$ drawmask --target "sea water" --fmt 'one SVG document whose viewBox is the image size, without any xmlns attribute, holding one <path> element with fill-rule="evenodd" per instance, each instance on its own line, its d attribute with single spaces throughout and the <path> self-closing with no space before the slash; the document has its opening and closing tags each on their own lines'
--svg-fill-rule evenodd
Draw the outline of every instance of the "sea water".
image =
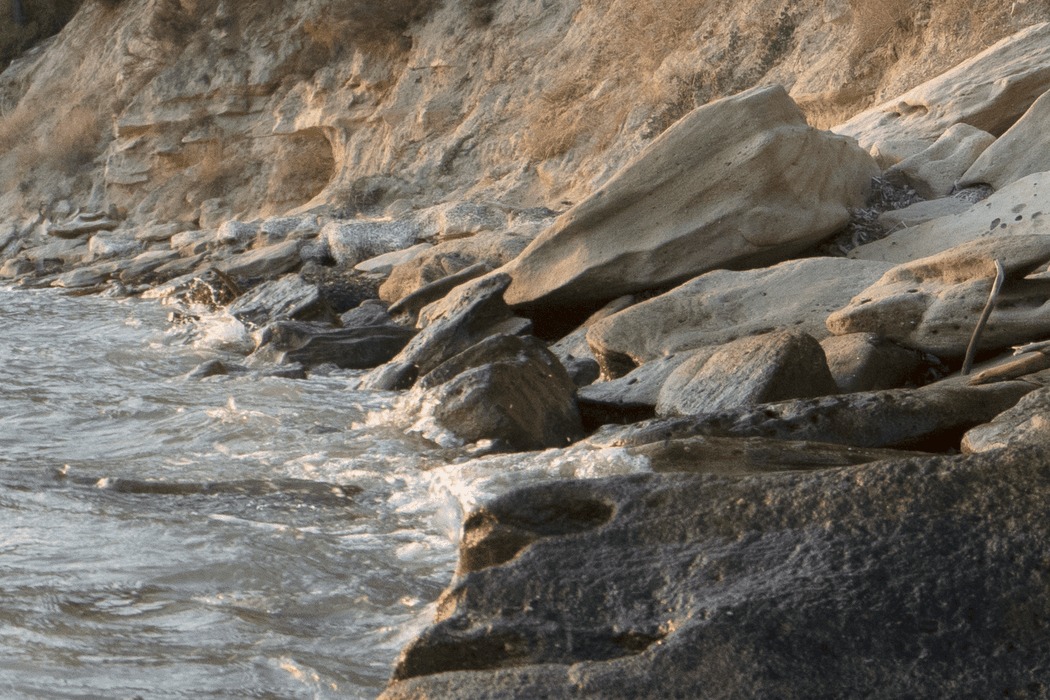
<svg viewBox="0 0 1050 700">
<path fill-rule="evenodd" d="M 543 452 L 483 456 L 484 445 L 462 445 L 420 415 L 417 395 L 358 391 L 359 373 L 332 369 L 300 380 L 266 375 L 267 367 L 200 380 L 186 375 L 211 358 L 242 365 L 252 345 L 249 331 L 228 316 L 203 314 L 197 323 L 172 325 L 168 307 L 156 300 L 64 296 L 56 290 L 0 289 L 0 698 L 154 698 L 375 698 L 387 683 L 400 649 L 433 620 L 436 599 L 453 577 L 461 519 L 473 506 L 516 487 L 551 479 L 584 478 L 648 470 L 645 459 L 583 445 Z"/>
</svg>

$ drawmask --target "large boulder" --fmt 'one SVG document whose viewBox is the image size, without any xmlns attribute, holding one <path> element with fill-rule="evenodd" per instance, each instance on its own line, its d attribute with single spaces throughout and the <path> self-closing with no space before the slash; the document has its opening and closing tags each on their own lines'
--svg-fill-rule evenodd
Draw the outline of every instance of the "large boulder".
<svg viewBox="0 0 1050 700">
<path fill-rule="evenodd" d="M 932 256 L 967 242 L 991 236 L 1050 234 L 1050 174 L 1036 173 L 1008 185 L 1003 189 L 974 204 L 961 213 L 933 219 L 854 249 L 849 254 L 849 258 L 901 263 Z"/>
<path fill-rule="evenodd" d="M 408 220 L 385 221 L 362 219 L 358 220 L 331 222 L 322 228 L 318 238 L 327 244 L 334 259 L 341 265 L 352 267 L 365 260 L 386 253 L 407 248 L 417 243 L 421 232 L 421 226 L 414 221 Z"/>
<path fill-rule="evenodd" d="M 1046 280 L 1024 279 L 1050 260 L 1050 235 L 987 236 L 956 247 L 937 255 L 896 266 L 874 284 L 852 299 L 849 304 L 829 315 L 826 328 L 836 335 L 869 332 L 946 360 L 963 359 L 989 297 L 996 274 L 995 262 L 1000 261 L 1006 276 L 997 302 L 977 345 L 978 351 L 994 350 L 1046 338 L 1050 332 L 1050 292 Z"/>
<path fill-rule="evenodd" d="M 768 268 L 739 272 L 721 270 L 707 273 L 667 293 L 631 307 L 593 324 L 587 334 L 588 343 L 606 375 L 615 378 L 625 374 L 636 366 L 666 355 L 708 346 L 723 345 L 739 338 L 782 329 L 795 329 L 806 332 L 819 340 L 831 334 L 826 327 L 827 316 L 879 279 L 891 267 L 888 263 L 849 260 L 841 258 L 815 258 L 787 262 Z"/>
<path fill-rule="evenodd" d="M 535 311 L 555 308 L 592 309 L 622 294 L 674 285 L 712 269 L 757 267 L 783 260 L 824 238 L 848 222 L 850 208 L 863 205 L 872 177 L 879 173 L 872 159 L 851 141 L 807 126 L 803 113 L 780 86 L 757 88 L 702 106 L 672 126 L 598 191 L 572 208 L 504 269 L 513 277 L 505 297 L 509 305 Z"/>
<path fill-rule="evenodd" d="M 965 123 L 997 136 L 1008 130 L 1050 86 L 1050 23 L 1032 25 L 998 42 L 963 63 L 895 98 L 862 112 L 832 131 L 855 138 L 863 148 L 880 152 L 884 168 L 927 148 L 956 123 Z"/>
<path fill-rule="evenodd" d="M 1045 632 L 1050 529 L 1047 525 L 1050 459 L 1045 448 L 975 455 L 931 456 L 804 473 L 781 473 L 745 478 L 689 474 L 638 475 L 554 483 L 516 490 L 480 507 L 465 520 L 457 575 L 439 602 L 435 622 L 404 649 L 381 700 L 432 698 L 455 700 L 499 699 L 774 698 L 785 700 L 1032 697 L 1045 695 L 1050 638 Z"/>
<path fill-rule="evenodd" d="M 988 184 L 998 190 L 1013 182 L 1031 174 L 1050 170 L 1050 146 L 1045 141 L 1045 135 L 1050 125 L 1050 85 L 1048 91 L 1035 101 L 1023 117 L 981 154 L 960 179 L 962 185 L 982 183 Z"/>
<path fill-rule="evenodd" d="M 528 450 L 562 447 L 584 436 L 581 420 L 574 400 L 575 386 L 558 360 L 544 345 L 533 337 L 497 335 L 487 338 L 437 367 L 420 381 L 420 387 L 430 389 L 422 401 L 436 421 L 465 441 L 496 440 L 513 449 Z"/>
<path fill-rule="evenodd" d="M 821 345 L 812 336 L 800 331 L 789 330 L 739 339 L 720 348 L 709 357 L 694 356 L 673 371 L 662 386 L 656 407 L 657 416 L 683 415 L 719 412 L 747 406 L 784 400 L 838 394 L 838 388 L 830 371 Z"/>
</svg>

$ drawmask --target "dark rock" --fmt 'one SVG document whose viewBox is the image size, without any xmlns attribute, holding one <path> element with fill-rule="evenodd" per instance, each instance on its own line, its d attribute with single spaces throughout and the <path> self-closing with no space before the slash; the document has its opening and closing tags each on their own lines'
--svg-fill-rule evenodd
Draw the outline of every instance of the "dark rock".
<svg viewBox="0 0 1050 700">
<path fill-rule="evenodd" d="M 361 303 L 358 307 L 348 310 L 340 316 L 341 325 L 345 328 L 354 327 L 362 327 L 393 324 L 394 322 L 383 303 L 375 299 L 369 299 Z"/>
<path fill-rule="evenodd" d="M 470 370 L 493 362 L 510 361 L 523 362 L 527 359 L 534 359 L 547 366 L 553 377 L 571 394 L 575 392 L 575 385 L 559 361 L 542 342 L 532 336 L 523 336 L 499 334 L 484 339 L 473 346 L 449 359 L 421 378 L 417 384 L 421 389 L 432 389 L 451 380 L 458 375 Z"/>
<path fill-rule="evenodd" d="M 298 240 L 291 240 L 280 244 L 265 247 L 238 254 L 219 264 L 220 269 L 236 278 L 272 278 L 293 270 L 301 266 L 303 262 L 299 252 L 302 242 Z"/>
<path fill-rule="evenodd" d="M 408 294 L 391 305 L 389 311 L 392 316 L 404 316 L 415 323 L 420 311 L 426 306 L 443 298 L 454 288 L 471 280 L 475 279 L 492 271 L 491 267 L 484 263 L 480 263 L 461 269 L 454 273 L 431 282 Z"/>
<path fill-rule="evenodd" d="M 658 419 L 623 428 L 616 439 L 606 440 L 607 444 L 617 446 L 637 445 L 697 435 L 728 437 L 762 437 L 830 443 L 860 447 L 879 447 L 936 451 L 958 448 L 963 432 L 988 421 L 1016 404 L 1023 396 L 1036 388 L 1034 384 L 1017 381 L 970 387 L 960 380 L 946 381 L 918 389 L 898 389 L 856 393 L 811 399 L 798 399 L 694 417 Z"/>
<path fill-rule="evenodd" d="M 316 286 L 308 283 L 295 274 L 288 274 L 276 280 L 262 283 L 237 299 L 229 306 L 228 313 L 249 327 L 260 327 L 277 321 L 288 320 L 331 322 L 336 317 Z"/>
<path fill-rule="evenodd" d="M 581 387 L 589 385 L 598 380 L 600 376 L 600 368 L 596 360 L 590 357 L 578 358 L 568 354 L 562 362 L 562 363 L 574 383 L 577 387 Z"/>
<path fill-rule="evenodd" d="M 536 339 L 502 335 L 490 337 L 442 364 L 422 379 L 429 386 L 435 386 L 424 401 L 433 403 L 433 418 L 468 443 L 485 439 L 500 441 L 513 449 L 529 450 L 563 447 L 583 436 L 582 422 L 574 400 L 575 386 L 557 359 Z"/>
<path fill-rule="evenodd" d="M 931 357 L 918 351 L 906 348 L 871 333 L 857 333 L 840 336 L 832 336 L 821 341 L 830 371 L 842 393 L 894 388 L 920 384 L 923 371 L 931 365 Z"/>
<path fill-rule="evenodd" d="M 414 385 L 418 376 L 418 370 L 414 363 L 405 361 L 392 361 L 376 369 L 364 378 L 359 388 L 363 390 L 384 391 L 401 391 L 409 389 Z"/>
<path fill-rule="evenodd" d="M 672 372 L 661 388 L 656 407 L 657 415 L 685 415 L 716 412 L 763 403 L 837 394 L 838 388 L 829 370 L 823 350 L 816 339 L 802 331 L 782 331 L 740 339 L 722 346 L 707 358 L 695 354 Z"/>
<path fill-rule="evenodd" d="M 527 333 L 531 327 L 528 321 L 514 316 L 502 299 L 502 294 L 511 280 L 506 274 L 495 273 L 459 286 L 442 300 L 424 309 L 419 320 L 425 327 L 392 361 L 405 362 L 416 365 L 418 376 L 424 376 L 445 361 L 492 335 Z"/>
<path fill-rule="evenodd" d="M 656 415 L 655 409 L 661 387 L 673 371 L 688 359 L 698 354 L 705 358 L 710 357 L 716 348 L 707 348 L 697 351 L 672 354 L 642 365 L 621 378 L 603 382 L 598 382 L 579 389 L 577 393 L 577 402 L 586 428 L 591 429 L 610 423 L 618 424 L 633 423 L 651 418 Z"/>
<path fill-rule="evenodd" d="M 478 699 L 776 698 L 786 700 L 1042 697 L 1048 692 L 1046 614 L 1050 601 L 1050 536 L 1045 505 L 1050 501 L 1050 453 L 1030 447 L 977 455 L 935 456 L 813 472 L 780 473 L 740 479 L 673 473 L 553 483 L 511 492 L 473 513 L 465 522 L 458 575 L 440 601 L 435 624 L 404 649 L 382 700 L 415 698 Z"/>
<path fill-rule="evenodd" d="M 626 449 L 629 454 L 647 457 L 653 471 L 659 473 L 681 472 L 727 476 L 741 476 L 782 471 L 815 470 L 858 465 L 877 461 L 896 460 L 918 456 L 929 456 L 925 453 L 877 448 L 863 448 L 825 443 L 755 437 L 747 438 L 696 437 L 666 440 Z"/>
<path fill-rule="evenodd" d="M 307 368 L 329 363 L 344 369 L 370 369 L 380 366 L 395 356 L 415 334 L 415 330 L 394 324 L 353 328 L 328 328 L 314 323 L 278 322 L 267 327 L 261 334 L 256 352 L 260 359 L 274 358 L 283 363 L 298 363 Z"/>
<path fill-rule="evenodd" d="M 213 376 L 224 376 L 230 373 L 225 363 L 220 360 L 215 359 L 202 363 L 186 375 L 186 379 L 193 380 L 198 380 Z"/>
</svg>

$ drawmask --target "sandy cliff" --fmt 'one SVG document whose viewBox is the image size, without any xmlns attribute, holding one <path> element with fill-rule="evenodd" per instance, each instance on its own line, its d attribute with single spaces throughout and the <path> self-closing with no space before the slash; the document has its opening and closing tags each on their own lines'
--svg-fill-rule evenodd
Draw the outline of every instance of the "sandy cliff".
<svg viewBox="0 0 1050 700">
<path fill-rule="evenodd" d="M 937 74 L 1018 28 L 1050 17 L 1050 10 L 1036 3 L 876 2 L 853 0 L 753 0 L 724 4 L 707 0 L 619 2 L 526 0 L 368 3 L 321 0 L 227 2 L 223 0 L 89 0 L 57 36 L 13 63 L 0 78 L 0 209 L 20 217 L 65 200 L 87 209 L 107 210 L 111 204 L 137 220 L 199 220 L 217 221 L 313 209 L 346 214 L 403 200 L 415 206 L 464 199 L 560 209 L 592 192 L 669 125 L 697 105 L 760 84 L 783 83 L 816 127 L 827 127 Z"/>
</svg>

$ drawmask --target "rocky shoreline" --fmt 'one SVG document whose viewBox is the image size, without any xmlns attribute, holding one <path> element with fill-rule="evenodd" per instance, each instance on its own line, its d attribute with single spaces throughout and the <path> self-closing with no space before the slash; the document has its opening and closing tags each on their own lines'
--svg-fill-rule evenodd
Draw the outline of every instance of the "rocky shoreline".
<svg viewBox="0 0 1050 700">
<path fill-rule="evenodd" d="M 1050 25 L 1037 23 L 997 43 L 942 75 L 827 131 L 814 128 L 787 91 L 778 85 L 756 87 L 694 109 L 658 136 L 595 191 L 562 210 L 466 200 L 415 208 L 402 199 L 355 217 L 324 208 L 240 221 L 218 200 L 203 200 L 194 219 L 141 221 L 124 209 L 84 210 L 71 197 L 0 225 L 0 277 L 15 285 L 163 299 L 177 316 L 219 310 L 245 326 L 255 339 L 242 368 L 209 362 L 188 379 L 244 370 L 302 377 L 329 366 L 365 371 L 360 388 L 404 392 L 425 417 L 485 452 L 543 450 L 577 443 L 646 457 L 655 474 L 553 484 L 510 493 L 467 517 L 459 565 L 433 625 L 405 649 L 383 698 L 1045 697 L 1050 690 L 1050 547 L 1047 543 L 1050 454 L 1050 314 L 1050 149 L 1041 138 L 1050 115 Z M 960 372 L 968 355 L 976 355 L 974 372 Z"/>
</svg>

